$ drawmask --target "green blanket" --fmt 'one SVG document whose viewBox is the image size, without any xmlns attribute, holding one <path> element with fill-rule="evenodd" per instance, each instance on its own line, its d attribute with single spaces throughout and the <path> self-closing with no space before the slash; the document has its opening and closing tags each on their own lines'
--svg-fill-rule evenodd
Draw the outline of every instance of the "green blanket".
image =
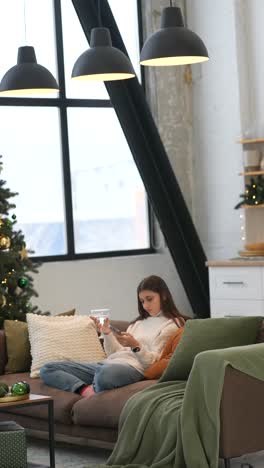
<svg viewBox="0 0 264 468">
<path fill-rule="evenodd" d="M 106 465 L 96 465 L 100 468 L 111 466 L 115 468 L 125 467 L 130 468 L 218 468 L 220 423 L 219 410 L 226 366 L 229 365 L 253 377 L 264 380 L 264 344 L 252 345 L 216 350 L 205 351 L 196 356 L 194 364 L 187 383 L 171 381 L 161 382 L 135 395 L 128 400 L 121 414 L 118 441 Z"/>
</svg>

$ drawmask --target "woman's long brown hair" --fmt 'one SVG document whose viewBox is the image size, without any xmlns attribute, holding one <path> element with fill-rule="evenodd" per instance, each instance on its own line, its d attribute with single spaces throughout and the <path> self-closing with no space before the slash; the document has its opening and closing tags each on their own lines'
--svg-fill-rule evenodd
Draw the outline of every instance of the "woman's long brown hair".
<svg viewBox="0 0 264 468">
<path fill-rule="evenodd" d="M 185 321 L 189 319 L 190 317 L 185 316 L 179 312 L 175 304 L 169 289 L 167 285 L 163 279 L 156 275 L 152 275 L 143 279 L 138 286 L 137 291 L 137 295 L 139 316 L 131 323 L 134 323 L 139 320 L 143 320 L 149 317 L 149 315 L 144 309 L 139 297 L 140 292 L 147 290 L 152 291 L 159 294 L 160 298 L 161 305 L 161 309 L 164 316 L 175 321 L 179 328 L 184 325 Z"/>
</svg>

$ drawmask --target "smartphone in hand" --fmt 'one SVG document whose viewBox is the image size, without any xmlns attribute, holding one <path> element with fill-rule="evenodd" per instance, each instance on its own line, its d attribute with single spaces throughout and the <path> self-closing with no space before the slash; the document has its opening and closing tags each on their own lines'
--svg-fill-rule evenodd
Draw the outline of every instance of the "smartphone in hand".
<svg viewBox="0 0 264 468">
<path fill-rule="evenodd" d="M 116 327 L 115 327 L 110 324 L 109 327 L 111 330 L 113 332 L 120 335 L 122 332 L 121 330 Z"/>
</svg>

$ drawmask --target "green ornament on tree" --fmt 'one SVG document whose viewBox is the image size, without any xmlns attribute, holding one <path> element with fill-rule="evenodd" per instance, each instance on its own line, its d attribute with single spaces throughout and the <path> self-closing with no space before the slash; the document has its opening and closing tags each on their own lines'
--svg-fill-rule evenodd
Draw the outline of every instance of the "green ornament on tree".
<svg viewBox="0 0 264 468">
<path fill-rule="evenodd" d="M 11 216 L 13 220 L 17 220 L 15 219 L 17 218 L 15 214 L 14 214 Z"/>
<path fill-rule="evenodd" d="M 25 395 L 29 393 L 30 392 L 30 388 L 29 384 L 25 381 L 19 381 L 12 385 L 11 390 L 11 394 L 15 396 Z"/>
<path fill-rule="evenodd" d="M 6 220 L 6 224 L 10 229 L 12 227 L 13 223 L 11 220 L 7 219 Z"/>
<path fill-rule="evenodd" d="M 27 278 L 25 277 L 21 277 L 19 278 L 17 283 L 20 288 L 23 289 L 27 287 L 28 286 L 28 282 L 29 282 Z"/>
</svg>

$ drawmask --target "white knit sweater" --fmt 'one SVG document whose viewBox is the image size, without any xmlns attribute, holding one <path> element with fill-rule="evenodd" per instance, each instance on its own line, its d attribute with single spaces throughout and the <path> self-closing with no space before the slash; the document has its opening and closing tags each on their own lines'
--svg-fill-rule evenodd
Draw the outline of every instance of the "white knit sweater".
<svg viewBox="0 0 264 468">
<path fill-rule="evenodd" d="M 158 360 L 168 339 L 174 334 L 178 327 L 172 319 L 167 319 L 161 312 L 159 315 L 154 317 L 150 316 L 146 319 L 138 321 L 128 327 L 127 332 L 134 336 L 139 343 L 141 350 L 135 353 L 132 351 L 130 347 L 123 347 L 112 333 L 104 336 L 104 347 L 108 357 L 103 361 L 105 362 L 115 364 L 115 363 L 131 365 L 133 367 L 143 374 L 145 369 L 149 367 L 154 362 Z"/>
</svg>

